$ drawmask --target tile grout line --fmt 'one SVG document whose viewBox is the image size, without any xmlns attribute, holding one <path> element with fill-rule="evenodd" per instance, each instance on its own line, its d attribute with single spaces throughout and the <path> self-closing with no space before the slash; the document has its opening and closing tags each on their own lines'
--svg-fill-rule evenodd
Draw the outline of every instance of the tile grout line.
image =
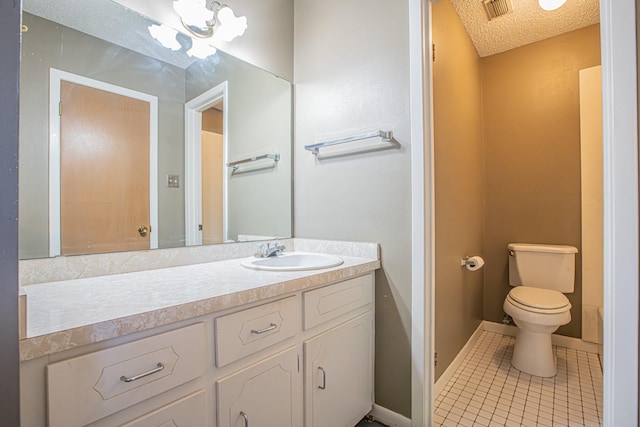
<svg viewBox="0 0 640 427">
<path fill-rule="evenodd" d="M 553 346 L 558 366 L 558 374 L 552 378 L 542 378 L 523 373 L 513 368 L 510 363 L 516 338 L 486 331 L 479 338 L 459 368 L 445 386 L 442 393 L 436 397 L 436 425 L 465 427 L 473 425 L 492 426 L 541 426 L 572 425 L 577 422 L 601 426 L 601 395 L 602 391 L 599 354 Z"/>
</svg>

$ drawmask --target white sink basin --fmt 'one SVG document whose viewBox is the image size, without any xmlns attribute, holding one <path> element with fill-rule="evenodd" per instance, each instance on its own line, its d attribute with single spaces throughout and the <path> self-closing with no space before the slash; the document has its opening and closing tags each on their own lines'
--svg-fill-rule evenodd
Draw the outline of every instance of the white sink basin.
<svg viewBox="0 0 640 427">
<path fill-rule="evenodd" d="M 240 262 L 242 266 L 248 268 L 258 270 L 283 271 L 295 271 L 321 269 L 342 265 L 343 261 L 339 256 L 321 254 L 297 252 L 292 252 L 266 258 L 251 257 Z"/>
</svg>

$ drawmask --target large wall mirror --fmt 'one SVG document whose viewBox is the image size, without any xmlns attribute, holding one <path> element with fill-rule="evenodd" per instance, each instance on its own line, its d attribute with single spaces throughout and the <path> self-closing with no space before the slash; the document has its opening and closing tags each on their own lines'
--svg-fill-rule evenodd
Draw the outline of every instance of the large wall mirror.
<svg viewBox="0 0 640 427">
<path fill-rule="evenodd" d="M 147 30 L 156 23 L 111 0 L 24 0 L 20 87 L 20 255 L 22 259 L 253 240 L 292 236 L 292 83 L 220 51 L 193 54 L 192 39 L 179 33 L 175 50 L 163 47 Z"/>
</svg>

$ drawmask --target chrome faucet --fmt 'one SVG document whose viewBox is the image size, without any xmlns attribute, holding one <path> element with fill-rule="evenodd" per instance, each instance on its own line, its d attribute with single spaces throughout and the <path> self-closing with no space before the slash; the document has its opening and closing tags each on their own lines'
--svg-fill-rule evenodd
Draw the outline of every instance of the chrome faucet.
<svg viewBox="0 0 640 427">
<path fill-rule="evenodd" d="M 287 248 L 279 242 L 275 242 L 273 243 L 259 244 L 258 247 L 256 254 L 255 252 L 255 257 L 260 258 L 265 258 L 279 255 Z"/>
</svg>

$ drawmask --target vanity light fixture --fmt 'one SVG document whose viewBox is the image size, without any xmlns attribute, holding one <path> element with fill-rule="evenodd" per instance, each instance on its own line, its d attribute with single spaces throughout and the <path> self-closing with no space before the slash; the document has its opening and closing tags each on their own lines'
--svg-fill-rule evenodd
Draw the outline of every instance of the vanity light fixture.
<svg viewBox="0 0 640 427">
<path fill-rule="evenodd" d="M 161 25 L 154 25 L 149 25 L 148 30 L 152 37 L 162 44 L 165 47 L 170 49 L 174 51 L 179 50 L 181 46 L 176 37 L 178 32 L 175 30 L 163 24 Z"/>
<path fill-rule="evenodd" d="M 538 0 L 539 6 L 543 9 L 547 11 L 551 11 L 560 8 L 567 1 L 565 0 Z"/>
<path fill-rule="evenodd" d="M 175 0 L 173 3 L 174 9 L 178 14 L 184 27 L 194 36 L 200 38 L 209 38 L 215 35 L 216 38 L 227 42 L 233 40 L 235 37 L 243 35 L 247 27 L 247 21 L 246 17 L 236 17 L 234 13 L 228 5 L 219 3 L 218 1 L 202 0 Z"/>
</svg>

